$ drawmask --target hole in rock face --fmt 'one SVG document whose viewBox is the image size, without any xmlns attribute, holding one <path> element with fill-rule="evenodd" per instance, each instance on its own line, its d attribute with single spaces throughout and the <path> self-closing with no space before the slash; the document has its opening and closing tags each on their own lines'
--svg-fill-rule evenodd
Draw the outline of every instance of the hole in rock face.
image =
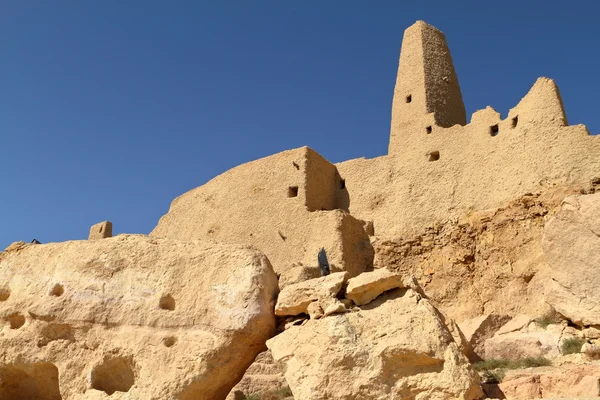
<svg viewBox="0 0 600 400">
<path fill-rule="evenodd" d="M 14 364 L 0 365 L 0 400 L 62 400 L 59 388 L 59 375 L 57 367 L 53 364 L 48 362 L 39 362 L 41 363 L 23 364 Z"/>
<path fill-rule="evenodd" d="M 407 97 L 406 95 L 406 103 L 411 103 L 412 101 L 412 95 L 408 95 Z"/>
<path fill-rule="evenodd" d="M 10 296 L 10 289 L 6 288 L 0 288 L 0 301 L 6 301 Z"/>
<path fill-rule="evenodd" d="M 175 344 L 177 340 L 175 337 L 171 336 L 161 339 L 165 347 L 171 347 Z"/>
<path fill-rule="evenodd" d="M 54 285 L 50 291 L 50 295 L 58 297 L 62 295 L 64 293 L 64 289 L 62 285 L 57 283 L 57 284 Z"/>
<path fill-rule="evenodd" d="M 161 309 L 173 311 L 175 308 L 175 301 L 173 297 L 169 294 L 165 295 L 164 295 L 160 298 L 159 305 Z"/>
<path fill-rule="evenodd" d="M 131 359 L 116 356 L 118 357 L 105 357 L 104 361 L 101 364 L 94 367 L 91 373 L 91 385 L 93 389 L 99 390 L 111 395 L 116 392 L 128 392 L 135 382 L 135 378 L 133 370 L 131 366 Z"/>
<path fill-rule="evenodd" d="M 293 186 L 288 188 L 288 198 L 297 197 L 298 195 L 298 186 Z"/>
<path fill-rule="evenodd" d="M 9 322 L 10 326 L 10 329 L 18 329 L 22 327 L 25 323 L 25 317 L 21 314 L 17 312 L 10 315 L 4 318 Z"/>
<path fill-rule="evenodd" d="M 431 161 L 435 161 L 439 160 L 440 156 L 440 155 L 439 151 L 432 151 L 428 153 L 427 154 L 427 160 L 431 162 Z"/>
<path fill-rule="evenodd" d="M 497 124 L 490 127 L 490 131 L 489 132 L 492 137 L 493 137 L 497 136 L 499 132 L 499 128 Z"/>
<path fill-rule="evenodd" d="M 426 129 L 426 133 L 428 134 L 432 133 L 432 126 L 427 126 Z"/>
<path fill-rule="evenodd" d="M 346 186 L 345 179 L 340 179 L 340 189 L 342 189 L 342 190 L 346 188 Z"/>
<path fill-rule="evenodd" d="M 512 128 L 516 128 L 518 124 L 518 116 L 517 116 L 513 118 L 512 117 L 511 126 Z"/>
</svg>

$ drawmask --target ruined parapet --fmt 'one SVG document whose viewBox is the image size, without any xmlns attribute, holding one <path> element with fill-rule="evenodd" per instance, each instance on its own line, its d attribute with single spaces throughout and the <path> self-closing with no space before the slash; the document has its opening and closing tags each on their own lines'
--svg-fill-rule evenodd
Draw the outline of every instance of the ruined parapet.
<svg viewBox="0 0 600 400">
<path fill-rule="evenodd" d="M 112 237 L 112 222 L 108 221 L 103 221 L 92 226 L 90 229 L 88 240 L 103 239 Z"/>
<path fill-rule="evenodd" d="M 568 126 L 568 124 L 562 100 L 558 87 L 552 79 L 540 77 L 522 100 L 518 104 L 517 106 L 510 110 L 508 116 L 511 126 L 515 127 L 519 126 L 525 128 L 531 127 L 537 129 L 541 128 L 560 127 Z"/>
<path fill-rule="evenodd" d="M 405 30 L 401 52 L 392 108 L 392 117 L 389 150 L 389 154 L 399 153 L 403 147 L 402 143 L 407 140 L 407 136 L 427 134 L 432 133 L 434 126 L 445 127 L 450 127 L 457 124 L 466 125 L 466 113 L 457 76 L 455 72 L 452 59 L 444 34 L 436 28 L 422 21 L 418 21 Z"/>
</svg>

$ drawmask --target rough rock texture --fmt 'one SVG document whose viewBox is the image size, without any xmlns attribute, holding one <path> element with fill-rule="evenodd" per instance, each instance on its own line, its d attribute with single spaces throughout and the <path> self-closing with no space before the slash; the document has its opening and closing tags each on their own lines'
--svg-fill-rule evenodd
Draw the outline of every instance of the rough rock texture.
<svg viewBox="0 0 600 400">
<path fill-rule="evenodd" d="M 546 301 L 550 304 L 559 312 L 574 322 L 581 325 L 600 325 L 600 267 L 600 193 L 582 196 L 572 196 L 565 199 L 559 212 L 547 223 L 544 233 L 544 253 L 551 269 L 551 280 L 545 293 Z"/>
<path fill-rule="evenodd" d="M 565 324 L 552 324 L 542 328 L 534 323 L 524 327 L 518 331 L 505 331 L 506 333 L 497 332 L 493 337 L 486 339 L 484 345 L 485 351 L 484 359 L 502 359 L 519 360 L 529 357 L 544 357 L 552 359 L 559 356 L 561 352 L 561 344 L 565 339 L 576 337 L 578 332 Z"/>
<path fill-rule="evenodd" d="M 575 365 L 558 367 L 544 367 L 532 368 L 524 370 L 508 371 L 502 382 L 498 385 L 499 393 L 509 400 L 524 400 L 542 398 L 546 399 L 553 398 L 596 398 L 600 396 L 600 365 L 595 364 L 589 365 Z"/>
<path fill-rule="evenodd" d="M 482 316 L 461 322 L 459 325 L 460 330 L 474 352 L 468 356 L 473 363 L 481 360 L 485 353 L 485 341 L 493 336 L 510 318 L 509 316 L 491 314 L 487 314 Z"/>
<path fill-rule="evenodd" d="M 563 186 L 525 196 L 508 204 L 503 208 L 468 214 L 461 218 L 427 228 L 425 233 L 409 237 L 390 239 L 376 237 L 373 243 L 375 250 L 375 268 L 386 267 L 403 275 L 414 275 L 435 306 L 447 316 L 459 322 L 486 314 L 510 315 L 527 314 L 540 317 L 550 310 L 544 299 L 544 288 L 547 284 L 548 269 L 542 248 L 542 241 L 545 219 L 554 212 L 568 194 L 579 192 L 580 188 L 568 188 Z M 596 190 L 596 186 L 590 183 L 585 189 L 591 191 Z"/>
<path fill-rule="evenodd" d="M 0 277 L 2 296 L 0 300 L 0 319 L 3 323 L 0 333 L 0 375 L 6 387 L 28 387 L 48 395 L 39 399 L 59 399 L 55 394 L 59 389 L 63 399 L 124 399 L 223 399 L 240 378 L 276 328 L 272 311 L 277 290 L 277 279 L 266 257 L 253 248 L 151 238 L 140 235 L 123 235 L 110 239 L 27 246 L 17 251 L 5 252 L 0 259 Z M 5 393 L 12 400 L 37 399 L 33 397 L 11 397 Z"/>
<path fill-rule="evenodd" d="M 404 286 L 401 274 L 391 272 L 386 268 L 382 268 L 375 271 L 364 273 L 349 280 L 346 290 L 346 297 L 358 305 L 362 305 L 367 304 L 386 291 L 396 288 L 402 288 Z"/>
<path fill-rule="evenodd" d="M 261 400 L 266 398 L 271 393 L 283 392 L 288 386 L 283 375 L 284 373 L 284 367 L 282 362 L 276 362 L 273 358 L 270 350 L 266 350 L 258 355 L 252 365 L 249 367 L 241 381 L 235 386 L 227 397 L 227 400 L 244 400 L 251 395 L 260 396 Z"/>
<path fill-rule="evenodd" d="M 348 278 L 348 272 L 338 272 L 322 277 L 286 286 L 279 294 L 275 308 L 275 314 L 278 316 L 292 316 L 300 314 L 307 313 L 309 305 L 322 299 L 333 298 L 337 295 Z"/>
<path fill-rule="evenodd" d="M 428 301 L 412 289 L 400 289 L 384 294 L 368 305 L 361 306 L 359 311 L 335 315 L 315 320 L 310 320 L 303 326 L 290 328 L 267 342 L 275 360 L 283 360 L 286 364 L 285 377 L 296 400 L 323 399 L 337 400 L 372 399 L 477 399 L 481 394 L 478 375 L 474 372 L 446 327 L 442 316 Z"/>
<path fill-rule="evenodd" d="M 368 236 L 361 221 L 347 213 L 349 198 L 343 179 L 339 176 L 336 167 L 308 147 L 286 151 L 238 166 L 216 177 L 207 183 L 176 198 L 150 235 L 185 240 L 198 239 L 240 244 L 252 244 L 265 253 L 278 274 L 284 274 L 295 265 L 316 266 L 319 249 L 325 247 L 332 272 L 347 271 L 353 276 L 372 268 L 373 250 Z"/>
</svg>

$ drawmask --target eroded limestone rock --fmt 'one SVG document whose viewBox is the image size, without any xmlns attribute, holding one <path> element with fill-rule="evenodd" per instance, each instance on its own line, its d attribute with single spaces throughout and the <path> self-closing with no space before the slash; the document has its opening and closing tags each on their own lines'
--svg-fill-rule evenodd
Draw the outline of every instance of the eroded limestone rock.
<svg viewBox="0 0 600 400">
<path fill-rule="evenodd" d="M 275 309 L 275 314 L 278 316 L 296 315 L 306 313 L 310 304 L 322 298 L 331 298 L 337 295 L 349 276 L 348 272 L 338 272 L 322 277 L 289 285 L 284 288 L 279 295 Z"/>
<path fill-rule="evenodd" d="M 303 326 L 293 326 L 267 342 L 275 360 L 283 360 L 286 364 L 285 377 L 296 400 L 407 399 L 477 399 L 481 394 L 478 374 L 474 372 L 445 325 L 440 313 L 425 299 L 411 288 L 388 292 L 369 304 L 361 307 L 355 312 L 334 315 L 315 320 L 311 319 Z"/>
<path fill-rule="evenodd" d="M 364 273 L 356 277 L 349 279 L 346 291 L 346 297 L 358 305 L 362 305 L 367 304 L 386 291 L 396 288 L 400 288 L 404 287 L 401 274 L 391 272 L 386 268 L 382 268 L 371 272 Z"/>
<path fill-rule="evenodd" d="M 30 246 L 5 254 L 0 261 L 0 281 L 6 284 L 0 303 L 0 349 L 0 377 L 4 383 L 0 399 L 6 387 L 31 387 L 33 399 L 36 391 L 49 394 L 39 399 L 58 400 L 58 389 L 64 400 L 113 398 L 120 399 L 223 399 L 240 378 L 275 330 L 275 320 L 272 311 L 277 290 L 277 278 L 269 262 L 263 254 L 249 247 L 158 239 L 139 235 L 123 235 L 96 241 L 80 241 Z"/>
</svg>

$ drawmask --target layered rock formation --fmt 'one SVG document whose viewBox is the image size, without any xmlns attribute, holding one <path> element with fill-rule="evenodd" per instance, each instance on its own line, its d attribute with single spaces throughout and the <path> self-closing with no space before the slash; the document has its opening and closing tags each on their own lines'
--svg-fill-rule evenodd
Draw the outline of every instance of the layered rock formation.
<svg viewBox="0 0 600 400">
<path fill-rule="evenodd" d="M 0 260 L 1 303 L 0 362 L 0 400 L 17 400 L 98 399 L 106 397 L 128 399 L 223 399 L 240 378 L 275 330 L 275 319 L 272 312 L 277 291 L 277 279 L 267 258 L 259 252 L 249 247 L 158 239 L 135 235 L 99 240 L 13 247 L 13 251 L 4 253 Z"/>
</svg>

